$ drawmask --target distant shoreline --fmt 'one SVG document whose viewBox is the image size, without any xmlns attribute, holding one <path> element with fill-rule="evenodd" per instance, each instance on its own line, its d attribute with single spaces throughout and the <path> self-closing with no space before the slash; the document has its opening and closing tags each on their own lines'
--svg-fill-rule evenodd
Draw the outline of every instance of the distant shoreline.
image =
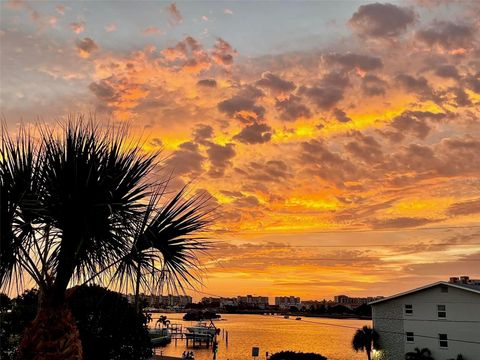
<svg viewBox="0 0 480 360">
<path fill-rule="evenodd" d="M 283 316 L 287 315 L 291 317 L 319 318 L 342 319 L 365 320 L 372 320 L 372 316 L 362 316 L 351 314 L 322 314 L 300 313 L 276 313 L 276 316 Z M 263 311 L 255 310 L 244 310 L 246 311 L 226 312 L 217 312 L 217 314 L 222 315 L 232 315 L 230 314 L 248 315 L 274 316 Z M 155 311 L 146 311 L 151 313 L 174 314 L 183 314 L 187 312 L 183 311 L 166 311 L 159 310 Z M 212 319 L 215 320 L 222 320 L 220 319 Z"/>
<path fill-rule="evenodd" d="M 352 314 L 316 314 L 294 313 L 283 314 L 278 312 L 276 316 L 283 316 L 287 315 L 291 317 L 325 318 L 340 319 L 348 319 L 369 320 L 373 319 L 369 316 L 360 316 Z M 248 314 L 252 315 L 273 316 L 271 315 L 264 315 L 264 313 L 256 312 L 241 311 L 237 312 L 219 312 L 218 314 L 222 315 L 237 314 Z"/>
</svg>

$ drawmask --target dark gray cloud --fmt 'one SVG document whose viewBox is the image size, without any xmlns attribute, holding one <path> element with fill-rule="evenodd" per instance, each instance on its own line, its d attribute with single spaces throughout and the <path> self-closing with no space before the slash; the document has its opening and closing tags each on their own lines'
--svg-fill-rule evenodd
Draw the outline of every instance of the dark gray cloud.
<svg viewBox="0 0 480 360">
<path fill-rule="evenodd" d="M 76 43 L 76 47 L 88 55 L 89 55 L 100 48 L 99 47 L 90 37 L 86 37 L 82 40 L 78 40 Z"/>
<path fill-rule="evenodd" d="M 220 190 L 220 194 L 221 193 L 226 196 L 233 198 L 240 198 L 244 196 L 242 192 L 238 191 L 222 190 Z"/>
<path fill-rule="evenodd" d="M 168 6 L 167 5 L 167 10 L 170 15 L 170 22 L 174 24 L 177 24 L 182 22 L 183 20 L 183 18 L 180 12 L 175 3 L 173 3 Z"/>
<path fill-rule="evenodd" d="M 217 83 L 215 79 L 201 79 L 203 80 L 199 80 L 197 83 L 198 86 L 205 87 L 213 88 L 217 86 Z"/>
<path fill-rule="evenodd" d="M 266 124 L 260 123 L 254 123 L 247 126 L 241 130 L 242 131 L 233 137 L 233 138 L 243 143 L 250 144 L 259 144 L 269 142 L 271 138 L 272 134 L 272 128 Z"/>
<path fill-rule="evenodd" d="M 335 106 L 340 101 L 343 99 L 345 89 L 349 86 L 350 82 L 348 75 L 345 71 L 331 71 L 323 76 L 317 84 L 310 87 L 306 86 L 299 87 L 298 95 L 304 95 L 320 109 L 323 110 L 328 110 Z"/>
<path fill-rule="evenodd" d="M 445 117 L 445 114 L 441 113 L 436 113 L 416 111 L 406 111 L 398 116 L 396 116 L 385 130 L 380 130 L 378 131 L 391 140 L 389 141 L 400 142 L 410 135 L 423 140 L 430 133 L 431 129 L 430 123 L 437 121 Z"/>
<path fill-rule="evenodd" d="M 309 108 L 301 102 L 301 97 L 291 94 L 288 98 L 280 100 L 278 99 L 276 100 L 275 107 L 280 113 L 280 119 L 287 121 L 294 121 L 299 118 L 302 117 L 308 118 L 312 116 L 312 114 Z"/>
<path fill-rule="evenodd" d="M 438 176 L 448 177 L 463 176 L 480 176 L 480 140 L 468 136 L 466 137 L 443 138 L 439 143 L 430 146 L 413 143 L 402 147 L 385 162 L 384 171 L 389 172 L 393 171 L 399 174 L 407 172 L 414 172 L 417 178 L 426 178 Z"/>
<path fill-rule="evenodd" d="M 435 21 L 429 28 L 417 31 L 415 35 L 415 39 L 431 47 L 438 46 L 444 49 L 448 50 L 462 48 L 469 48 L 472 46 L 475 39 L 475 31 L 472 25 L 456 24 L 449 21 Z"/>
<path fill-rule="evenodd" d="M 347 70 L 351 70 L 356 68 L 365 71 L 370 71 L 379 69 L 383 67 L 383 61 L 378 57 L 353 53 L 339 54 L 335 53 L 333 54 L 329 54 L 325 56 L 325 60 L 330 64 L 339 64 Z"/>
<path fill-rule="evenodd" d="M 258 199 L 254 196 L 252 195 L 248 195 L 250 196 L 246 196 L 236 199 L 233 204 L 238 207 L 243 208 L 257 207 L 260 203 Z"/>
<path fill-rule="evenodd" d="M 384 4 L 378 3 L 361 5 L 348 22 L 355 32 L 362 36 L 377 38 L 390 38 L 399 36 L 407 30 L 407 28 L 415 23 L 417 16 L 413 10 L 406 7 L 402 7 L 387 3 Z"/>
<path fill-rule="evenodd" d="M 213 143 L 211 143 L 207 149 L 207 153 L 210 163 L 209 175 L 213 177 L 219 177 L 223 176 L 226 168 L 232 165 L 231 160 L 236 154 L 235 149 L 234 151 L 235 145 L 231 143 L 225 145 L 221 145 Z"/>
<path fill-rule="evenodd" d="M 210 142 L 207 141 L 213 137 L 214 131 L 213 127 L 209 125 L 199 124 L 195 127 L 195 128 L 193 132 L 193 137 L 196 143 L 205 144 Z"/>
<path fill-rule="evenodd" d="M 97 82 L 93 82 L 89 85 L 89 89 L 101 100 L 106 101 L 111 101 L 115 100 L 118 96 L 117 92 L 114 86 L 107 80 L 101 80 Z"/>
<path fill-rule="evenodd" d="M 262 73 L 262 78 L 256 82 L 256 85 L 260 87 L 269 89 L 272 93 L 277 94 L 288 93 L 296 89 L 296 85 L 292 81 L 288 81 L 283 79 L 276 75 L 269 72 Z"/>
<path fill-rule="evenodd" d="M 228 66 L 232 64 L 234 59 L 236 52 L 230 44 L 226 41 L 220 38 L 217 38 L 212 53 L 212 57 L 215 62 L 220 65 Z"/>
<path fill-rule="evenodd" d="M 312 101 L 319 109 L 326 110 L 330 109 L 336 105 L 339 101 L 343 99 L 344 94 L 342 89 L 338 87 L 330 86 L 316 86 L 308 87 L 302 86 L 299 90 L 299 95 L 304 95 Z"/>
<path fill-rule="evenodd" d="M 249 85 L 242 89 L 235 95 L 229 99 L 220 102 L 217 106 L 219 111 L 236 118 L 244 122 L 250 123 L 258 119 L 262 119 L 265 113 L 265 108 L 256 104 L 256 100 L 264 95 L 261 90 L 253 86 Z M 242 114 L 238 114 L 243 111 L 246 112 L 250 112 L 254 114 L 254 118 L 247 118 Z"/>
<path fill-rule="evenodd" d="M 351 118 L 347 116 L 346 112 L 338 108 L 333 111 L 333 114 L 336 120 L 343 123 L 352 121 L 352 119 Z"/>
<path fill-rule="evenodd" d="M 417 78 L 408 74 L 400 74 L 395 77 L 396 82 L 404 88 L 405 90 L 416 93 L 420 99 L 425 100 L 430 100 L 434 101 L 438 103 L 440 102 L 438 97 L 433 90 L 425 77 L 421 76 Z"/>
<path fill-rule="evenodd" d="M 253 161 L 248 164 L 242 171 L 244 176 L 249 179 L 255 181 L 255 185 L 251 186 L 252 184 L 245 186 L 244 189 L 246 191 L 260 191 L 268 193 L 268 188 L 260 183 L 267 182 L 278 182 L 291 176 L 289 169 L 287 165 L 284 161 L 280 160 L 269 160 L 267 161 L 259 162 Z"/>
<path fill-rule="evenodd" d="M 360 132 L 356 131 L 351 134 L 351 136 L 354 140 L 346 144 L 345 148 L 350 154 L 359 159 L 369 163 L 370 166 L 373 166 L 373 164 L 381 162 L 383 159 L 383 154 L 382 149 L 380 144 L 374 137 L 369 135 L 365 135 Z"/>
<path fill-rule="evenodd" d="M 459 87 L 453 87 L 448 89 L 453 93 L 454 97 L 455 106 L 460 107 L 471 106 L 473 105 L 468 94 L 467 94 L 463 88 Z"/>
<path fill-rule="evenodd" d="M 174 175 L 197 175 L 203 171 L 202 165 L 205 159 L 204 156 L 201 155 L 200 150 L 198 145 L 192 142 L 187 142 L 180 144 L 178 149 L 174 152 L 172 156 L 168 158 L 166 164 L 169 169 L 173 170 Z"/>
<path fill-rule="evenodd" d="M 479 198 L 468 201 L 462 202 L 461 202 L 450 205 L 447 211 L 448 214 L 452 216 L 463 215 L 477 214 L 480 213 L 480 198 Z"/>
<path fill-rule="evenodd" d="M 436 170 L 440 175 L 447 176 L 469 175 L 480 176 L 480 139 L 470 136 L 465 137 L 455 137 L 442 139 L 435 147 L 436 152 L 441 161 Z"/>
<path fill-rule="evenodd" d="M 345 181 L 351 181 L 358 178 L 359 174 L 359 170 L 350 159 L 344 157 L 340 154 L 329 149 L 327 145 L 322 140 L 310 140 L 301 144 L 300 162 L 305 165 L 307 172 L 308 172 L 325 180 L 333 182 L 339 186 L 344 186 Z"/>
<path fill-rule="evenodd" d="M 385 95 L 386 92 L 387 82 L 383 80 L 377 76 L 370 74 L 366 74 L 362 79 L 362 80 L 361 84 L 363 93 L 368 96 L 374 96 Z"/>
<path fill-rule="evenodd" d="M 465 82 L 468 88 L 477 93 L 480 94 L 480 71 L 474 75 L 470 75 L 465 78 Z"/>
<path fill-rule="evenodd" d="M 435 69 L 435 75 L 440 76 L 438 77 L 446 78 L 459 79 L 460 77 L 457 68 L 453 65 L 448 64 L 444 64 L 439 66 Z"/>
<path fill-rule="evenodd" d="M 351 84 L 348 75 L 348 74 L 343 71 L 331 71 L 323 76 L 320 82 L 321 86 L 331 87 L 335 87 L 340 89 L 344 89 Z"/>
<path fill-rule="evenodd" d="M 430 219 L 425 218 L 405 217 L 397 217 L 399 218 L 383 219 L 377 219 L 372 222 L 373 228 L 377 229 L 400 228 L 407 228 L 420 226 L 428 224 L 437 221 Z"/>
</svg>

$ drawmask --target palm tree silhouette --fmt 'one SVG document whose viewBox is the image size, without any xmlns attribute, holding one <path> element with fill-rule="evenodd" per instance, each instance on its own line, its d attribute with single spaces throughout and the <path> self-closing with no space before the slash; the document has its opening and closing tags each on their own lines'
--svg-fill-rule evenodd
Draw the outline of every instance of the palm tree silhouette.
<svg viewBox="0 0 480 360">
<path fill-rule="evenodd" d="M 356 352 L 361 351 L 365 351 L 367 355 L 368 360 L 371 360 L 371 351 L 378 348 L 378 333 L 373 329 L 365 325 L 362 329 L 358 329 L 354 335 L 352 342 L 352 347 Z"/>
<path fill-rule="evenodd" d="M 414 352 L 409 352 L 405 355 L 405 359 L 408 360 L 434 360 L 431 352 L 428 348 L 424 348 L 420 349 L 419 348 L 415 348 Z"/>
<path fill-rule="evenodd" d="M 157 321 L 156 324 L 160 324 L 159 323 L 163 326 L 168 328 L 170 324 L 170 320 L 165 315 L 161 315 Z"/>
<path fill-rule="evenodd" d="M 158 291 L 164 286 L 175 291 L 199 281 L 198 253 L 207 249 L 209 244 L 201 234 L 212 220 L 207 197 L 200 195 L 188 197 L 185 188 L 165 203 L 166 183 L 155 180 L 152 171 L 158 167 L 158 154 L 144 154 L 138 143 L 127 141 L 126 129 L 104 131 L 90 122 L 74 118 L 60 129 L 40 128 L 40 141 L 35 141 L 33 135 L 23 128 L 15 139 L 2 126 L 0 152 L 0 282 L 3 288 L 16 287 L 20 289 L 26 284 L 36 283 L 40 292 L 39 311 L 34 321 L 26 329 L 18 350 L 20 359 L 82 359 L 82 348 L 78 330 L 71 312 L 65 300 L 74 289 L 66 289 L 76 285 L 93 282 L 122 290 L 135 290 L 137 301 L 140 289 Z"/>
</svg>

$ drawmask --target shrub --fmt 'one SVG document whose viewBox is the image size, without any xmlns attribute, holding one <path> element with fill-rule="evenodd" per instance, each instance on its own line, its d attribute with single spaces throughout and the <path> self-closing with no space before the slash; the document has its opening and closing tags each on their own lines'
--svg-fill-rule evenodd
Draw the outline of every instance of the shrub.
<svg viewBox="0 0 480 360">
<path fill-rule="evenodd" d="M 282 351 L 272 355 L 269 359 L 270 360 L 327 360 L 327 358 L 319 354 L 313 353 L 308 353 L 289 351 Z"/>
<path fill-rule="evenodd" d="M 81 286 L 70 290 L 68 302 L 77 324 L 82 342 L 84 360 L 94 360 L 98 359 L 111 360 L 138 360 L 150 358 L 152 354 L 150 338 L 146 327 L 147 319 L 143 314 L 138 314 L 132 305 L 120 294 L 98 286 Z M 12 312 L 4 314 L 0 325 L 1 345 L 0 359 L 15 359 L 15 351 L 25 327 L 35 318 L 38 305 L 38 290 L 30 290 L 13 300 Z"/>
</svg>

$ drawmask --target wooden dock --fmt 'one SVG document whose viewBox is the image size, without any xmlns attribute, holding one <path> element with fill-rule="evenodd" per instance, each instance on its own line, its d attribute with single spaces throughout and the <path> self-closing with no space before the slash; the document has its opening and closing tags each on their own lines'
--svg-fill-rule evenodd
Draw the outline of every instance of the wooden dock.
<svg viewBox="0 0 480 360">
<path fill-rule="evenodd" d="M 185 330 L 181 324 L 171 324 L 169 328 L 171 336 L 171 341 L 177 346 L 178 341 L 185 341 L 187 347 L 199 348 L 205 346 L 208 348 L 212 345 L 216 339 L 216 335 L 204 334 L 198 334 L 191 333 Z"/>
</svg>

